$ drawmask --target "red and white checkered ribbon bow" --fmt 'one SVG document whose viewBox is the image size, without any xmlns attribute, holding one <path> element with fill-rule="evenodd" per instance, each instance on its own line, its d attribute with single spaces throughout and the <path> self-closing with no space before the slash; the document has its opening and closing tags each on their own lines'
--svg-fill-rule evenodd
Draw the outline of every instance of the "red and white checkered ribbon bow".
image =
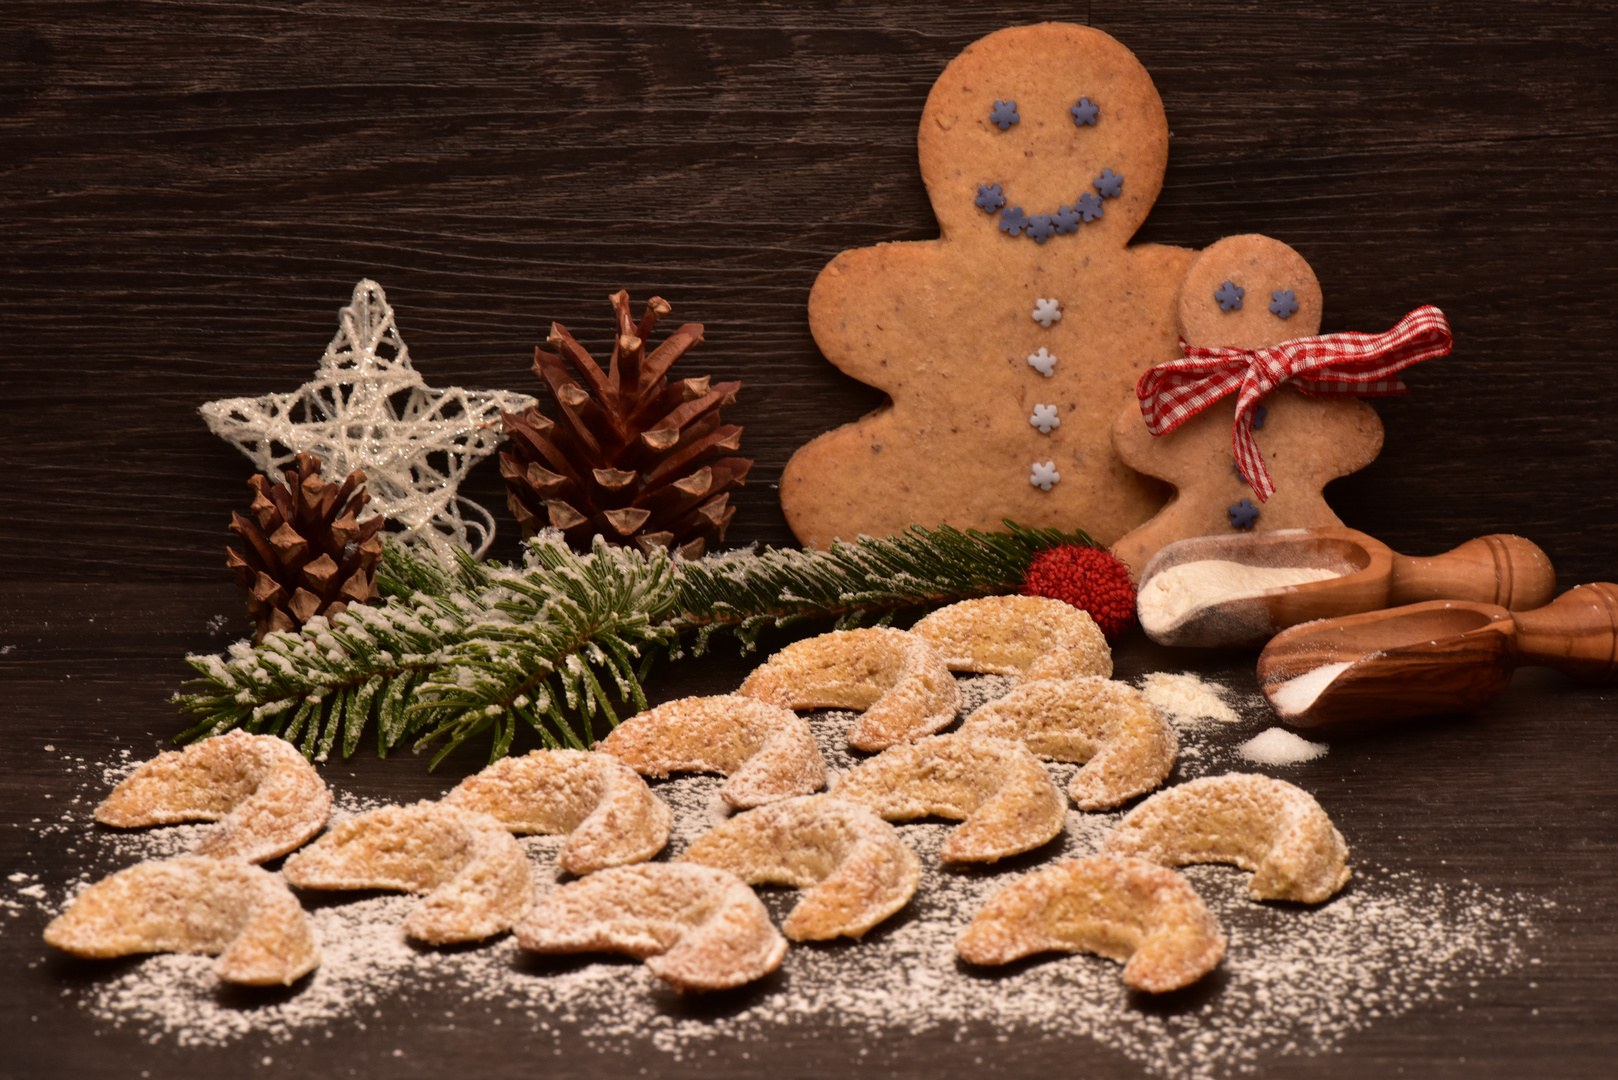
<svg viewBox="0 0 1618 1080">
<path fill-rule="evenodd" d="M 1240 390 L 1231 440 L 1240 472 L 1262 503 L 1274 494 L 1275 488 L 1253 437 L 1253 413 L 1260 400 L 1286 381 L 1316 396 L 1387 396 L 1408 392 L 1397 372 L 1420 361 L 1445 355 L 1452 349 L 1452 337 L 1446 318 L 1438 308 L 1428 305 L 1413 310 L 1389 331 L 1378 334 L 1347 332 L 1296 339 L 1259 349 L 1207 348 L 1180 342 L 1185 358 L 1157 365 L 1142 375 L 1135 388 L 1148 429 L 1157 437 L 1168 433 L 1230 393 Z"/>
</svg>

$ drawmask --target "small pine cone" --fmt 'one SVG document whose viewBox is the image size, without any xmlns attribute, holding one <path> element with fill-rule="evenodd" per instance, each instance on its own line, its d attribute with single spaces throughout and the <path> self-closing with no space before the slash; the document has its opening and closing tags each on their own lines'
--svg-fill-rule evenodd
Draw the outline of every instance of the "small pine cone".
<svg viewBox="0 0 1618 1080">
<path fill-rule="evenodd" d="M 597 533 L 611 543 L 671 549 L 693 558 L 721 543 L 736 509 L 728 504 L 730 490 L 743 485 L 752 460 L 719 455 L 738 449 L 741 427 L 721 423 L 720 407 L 733 403 L 740 382 L 712 384 L 708 377 L 668 381 L 665 373 L 689 348 L 703 340 L 701 324 L 683 324 L 648 354 L 647 339 L 670 305 L 654 296 L 638 323 L 631 318 L 627 291 L 611 296 L 618 332 L 606 373 L 562 325 L 553 323 L 549 340 L 559 354 L 537 350 L 533 370 L 548 384 L 561 413 L 554 421 L 532 407 L 519 415 L 501 414 L 511 449 L 500 453 L 500 467 L 508 489 L 508 505 L 527 536 L 549 526 L 560 528 L 575 547 L 586 547 Z"/>
<path fill-rule="evenodd" d="M 227 548 L 227 566 L 234 572 L 236 583 L 248 592 L 248 612 L 257 625 L 257 642 L 271 631 L 294 630 L 316 615 L 334 616 L 353 604 L 369 603 L 377 597 L 373 579 L 383 548 L 381 514 L 359 523 L 355 516 L 369 500 L 363 472 L 355 469 L 340 486 L 322 481 L 320 458 L 300 452 L 280 485 L 260 473 L 247 482 L 255 494 L 248 516 L 235 511 L 230 529 L 245 542 L 245 551 Z"/>
</svg>

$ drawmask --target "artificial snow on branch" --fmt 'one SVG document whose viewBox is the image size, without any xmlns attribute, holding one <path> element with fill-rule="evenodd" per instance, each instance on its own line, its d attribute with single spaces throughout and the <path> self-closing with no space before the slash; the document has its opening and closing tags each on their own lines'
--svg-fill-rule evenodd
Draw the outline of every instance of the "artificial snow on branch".
<svg viewBox="0 0 1618 1080">
<path fill-rule="evenodd" d="M 644 683 L 656 658 L 703 653 L 716 632 L 733 631 L 744 652 L 754 650 L 763 630 L 813 619 L 833 619 L 838 628 L 888 621 L 898 612 L 1017 590 L 1035 554 L 1064 544 L 1092 545 L 1084 533 L 1025 529 L 1008 522 L 1008 534 L 913 527 L 899 536 L 836 544 L 827 552 L 766 549 L 686 561 L 662 551 L 611 547 L 598 538 L 590 554 L 576 554 L 555 529 L 531 538 L 521 569 L 478 563 L 461 552 L 446 566 L 420 550 L 389 542 L 376 581 L 385 603 L 312 619 L 301 630 L 269 633 L 260 646 L 238 641 L 226 654 L 186 658 L 199 674 L 175 700 L 199 721 L 180 737 L 194 740 L 238 727 L 285 737 L 314 760 L 324 760 L 339 743 L 344 757 L 353 754 L 367 725 L 374 721 L 379 754 L 384 756 L 408 737 L 418 750 L 437 745 L 432 765 L 471 737 L 489 732 L 491 762 L 507 754 L 521 722 L 535 729 L 546 746 L 590 747 L 600 718 L 608 729 L 618 723 L 618 707 L 647 708 Z"/>
</svg>

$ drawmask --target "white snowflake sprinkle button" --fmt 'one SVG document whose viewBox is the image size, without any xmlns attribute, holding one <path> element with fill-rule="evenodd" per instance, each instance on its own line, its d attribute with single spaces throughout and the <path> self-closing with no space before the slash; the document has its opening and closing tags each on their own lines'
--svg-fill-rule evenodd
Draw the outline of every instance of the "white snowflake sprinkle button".
<svg viewBox="0 0 1618 1080">
<path fill-rule="evenodd" d="M 1037 298 L 1035 307 L 1031 313 L 1032 318 L 1040 323 L 1042 327 L 1048 328 L 1062 317 L 1058 301 L 1054 299 Z"/>
<path fill-rule="evenodd" d="M 1060 475 L 1054 465 L 1054 461 L 1048 461 L 1044 463 L 1033 462 L 1029 480 L 1030 484 L 1048 492 L 1054 484 L 1060 480 Z"/>
<path fill-rule="evenodd" d="M 1057 409 L 1056 405 L 1040 404 L 1035 404 L 1033 413 L 1029 419 L 1030 424 L 1038 428 L 1042 434 L 1048 434 L 1055 428 L 1059 426 L 1061 421 L 1057 414 Z"/>
<path fill-rule="evenodd" d="M 1049 379 L 1054 373 L 1054 366 L 1058 359 L 1055 355 L 1049 353 L 1045 347 L 1040 347 L 1038 351 L 1027 356 L 1027 363 Z"/>
</svg>

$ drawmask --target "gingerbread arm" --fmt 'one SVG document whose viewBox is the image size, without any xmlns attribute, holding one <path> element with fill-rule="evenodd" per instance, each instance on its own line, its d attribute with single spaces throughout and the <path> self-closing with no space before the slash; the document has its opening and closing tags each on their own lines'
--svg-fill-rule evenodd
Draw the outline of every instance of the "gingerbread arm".
<svg viewBox="0 0 1618 1080">
<path fill-rule="evenodd" d="M 941 343 L 937 335 L 948 318 L 938 309 L 938 297 L 950 288 L 946 252 L 938 241 L 888 244 L 842 252 L 823 269 L 810 293 L 809 318 L 812 335 L 828 361 L 850 376 L 894 396 L 903 392 L 906 374 L 916 370 L 917 361 L 935 354 Z"/>
</svg>

